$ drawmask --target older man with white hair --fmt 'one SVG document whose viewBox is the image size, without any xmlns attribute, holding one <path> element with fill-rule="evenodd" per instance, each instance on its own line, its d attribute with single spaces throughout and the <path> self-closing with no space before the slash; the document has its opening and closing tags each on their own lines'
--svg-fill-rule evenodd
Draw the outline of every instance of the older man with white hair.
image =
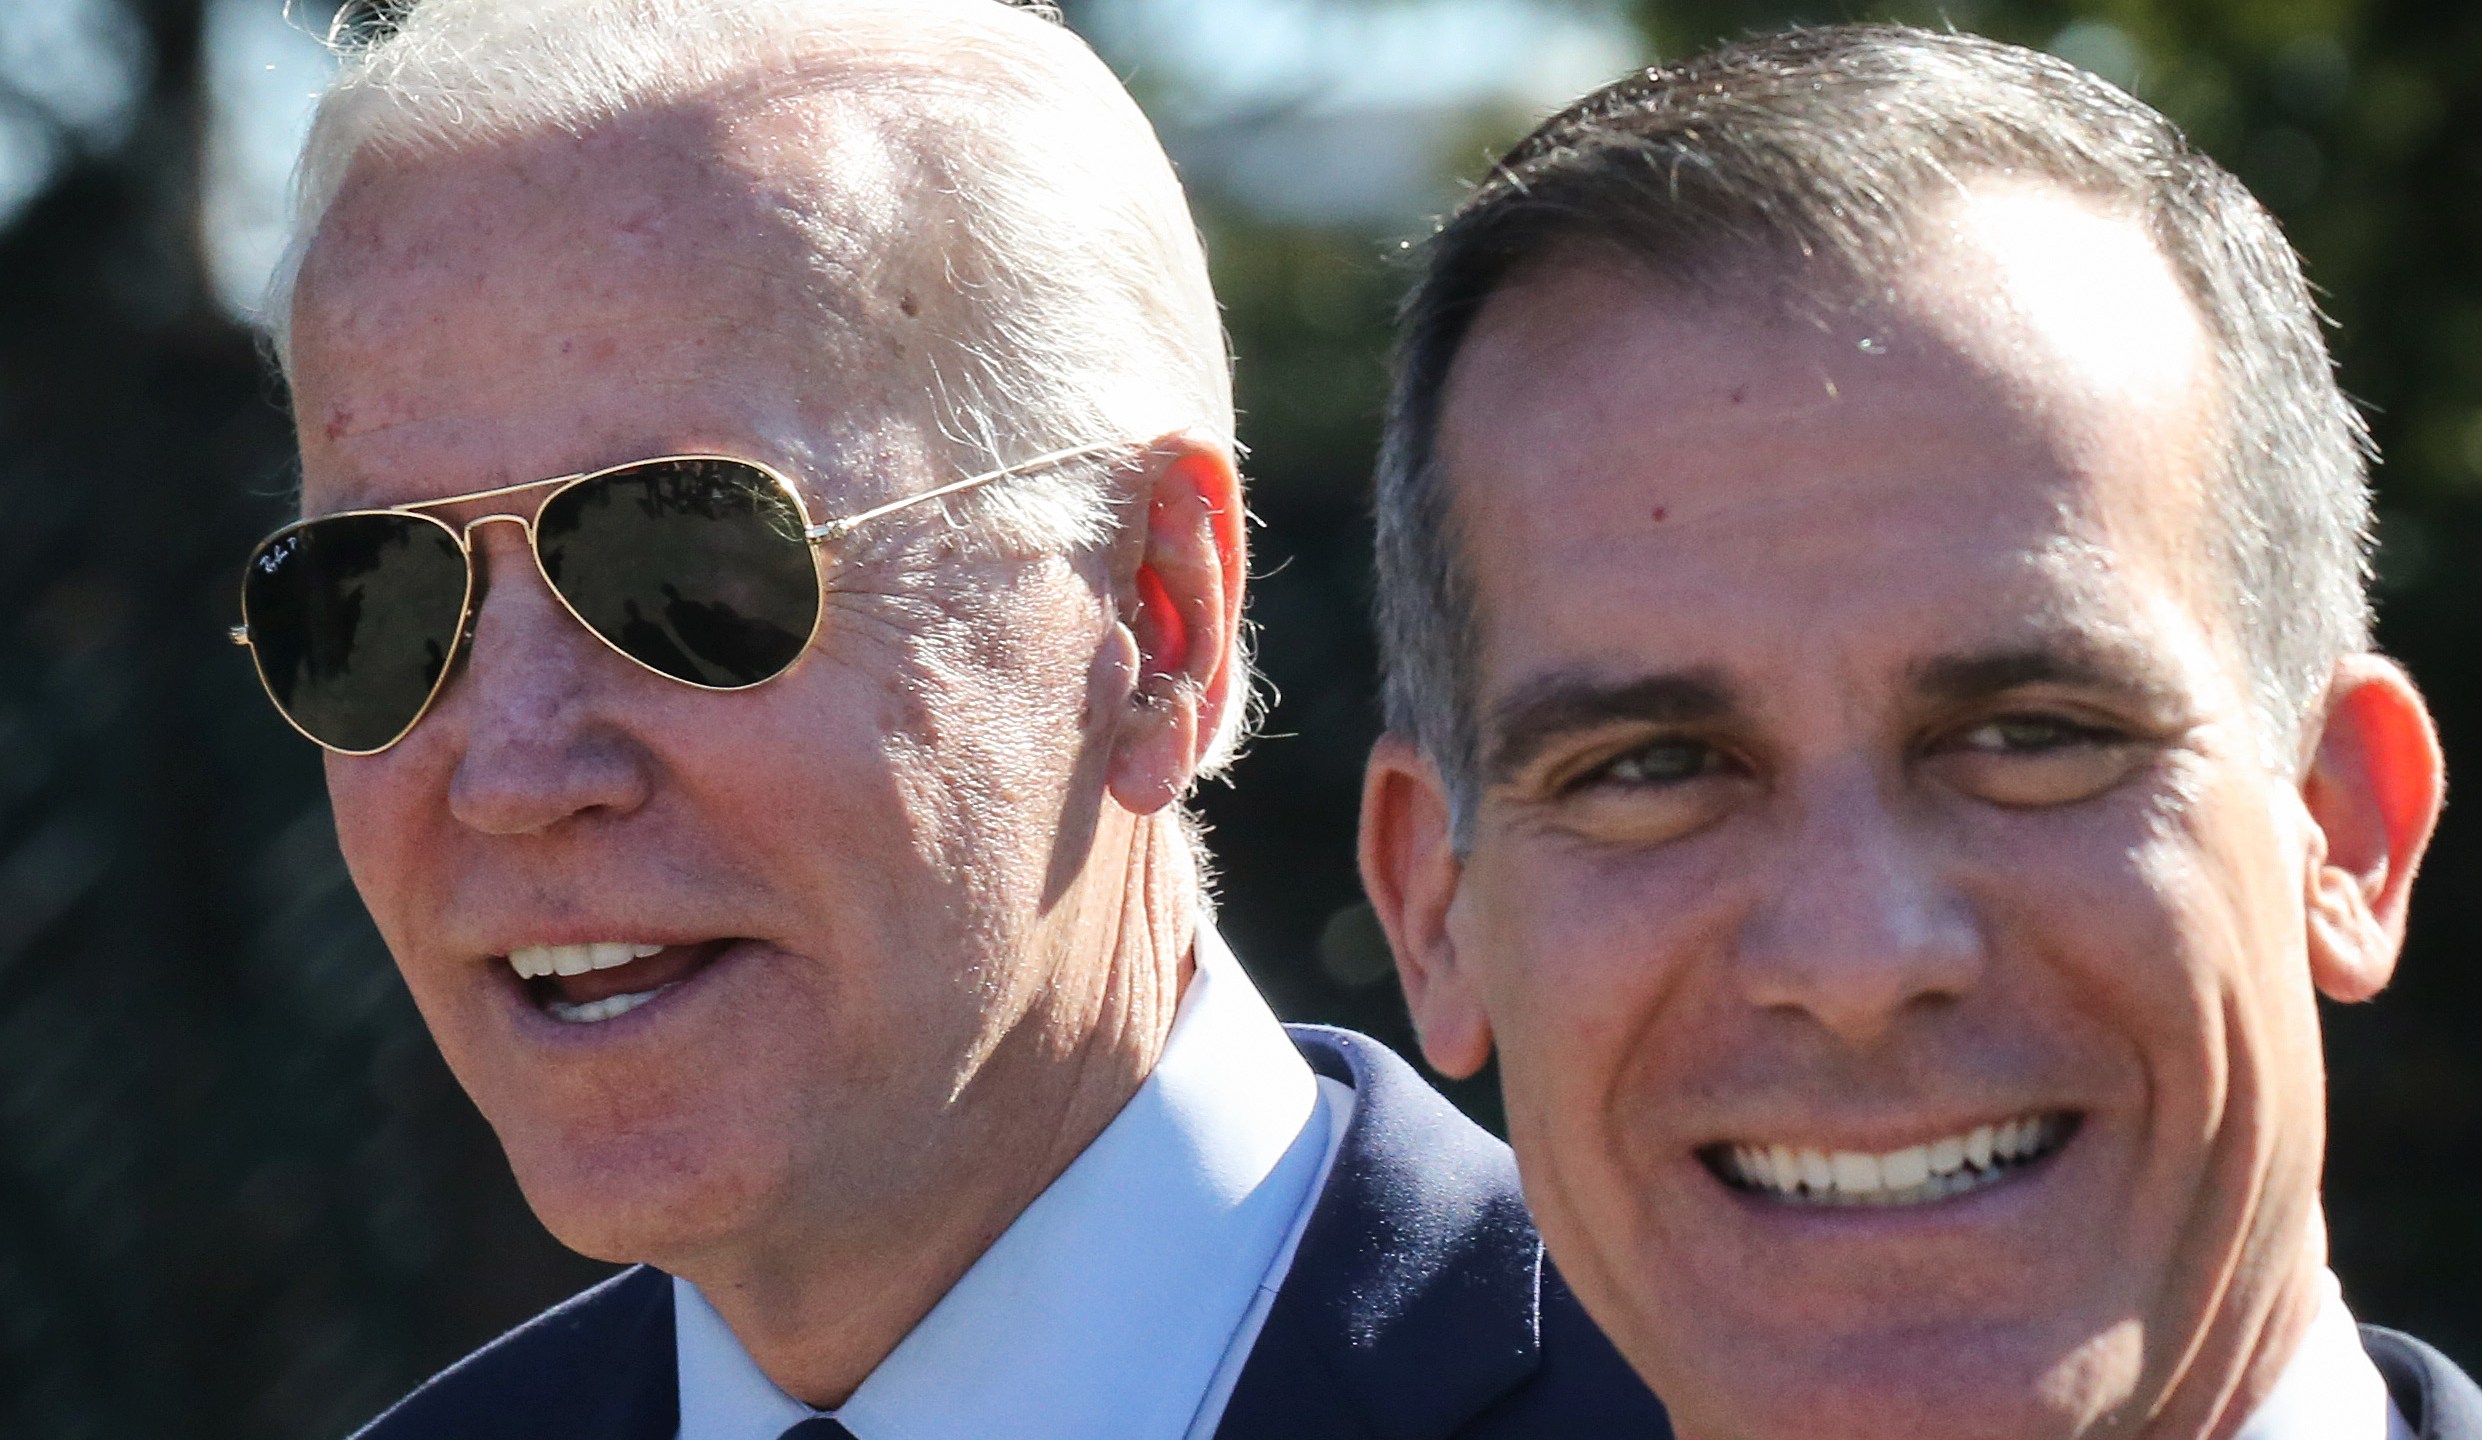
<svg viewBox="0 0 2482 1440">
<path fill-rule="evenodd" d="M 1209 925 L 1183 795 L 1230 755 L 1247 711 L 1243 525 L 1224 344 L 1199 245 L 1168 163 L 1114 77 L 1050 16 L 985 0 L 421 0 L 357 41 L 313 128 L 277 331 L 303 446 L 303 514 L 251 557 L 239 632 L 283 717 L 320 746 L 350 870 L 447 1060 L 500 1137 L 532 1207 L 566 1244 L 635 1267 L 463 1361 L 371 1425 L 372 1437 L 930 1438 L 1660 1434 L 1660 1413 L 1544 1263 L 1507 1155 L 1380 1047 L 1346 1032 L 1281 1029 Z"/>
</svg>

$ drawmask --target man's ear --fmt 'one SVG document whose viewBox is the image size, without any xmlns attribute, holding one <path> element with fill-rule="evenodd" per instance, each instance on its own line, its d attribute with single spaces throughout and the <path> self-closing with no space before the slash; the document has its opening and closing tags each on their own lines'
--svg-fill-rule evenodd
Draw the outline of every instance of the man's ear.
<svg viewBox="0 0 2482 1440">
<path fill-rule="evenodd" d="M 2301 795 L 2314 829 L 2307 882 L 2311 974 L 2320 992 L 2338 1001 L 2355 1002 L 2375 996 L 2389 981 L 2402 943 L 2411 885 L 2444 801 L 2444 764 L 2435 728 L 2420 694 L 2400 667 L 2381 656 L 2354 656 L 2340 664 Z"/>
<path fill-rule="evenodd" d="M 1392 733 L 1379 740 L 1365 770 L 1358 855 L 1364 887 L 1388 938 L 1425 1055 L 1437 1071 L 1459 1079 L 1478 1072 L 1491 1056 L 1492 1035 L 1475 978 L 1457 949 L 1448 920 L 1462 876 L 1446 789 L 1433 763 L 1411 741 Z"/>
<path fill-rule="evenodd" d="M 1110 581 L 1119 619 L 1134 649 L 1134 684 L 1126 711 L 1117 719 L 1108 784 L 1116 800 L 1134 814 L 1151 814 L 1176 800 L 1190 786 L 1232 707 L 1239 704 L 1241 609 L 1246 576 L 1246 526 L 1237 471 L 1228 445 L 1184 433 L 1159 440 L 1142 457 L 1134 495 L 1145 511 L 1113 554 Z"/>
</svg>

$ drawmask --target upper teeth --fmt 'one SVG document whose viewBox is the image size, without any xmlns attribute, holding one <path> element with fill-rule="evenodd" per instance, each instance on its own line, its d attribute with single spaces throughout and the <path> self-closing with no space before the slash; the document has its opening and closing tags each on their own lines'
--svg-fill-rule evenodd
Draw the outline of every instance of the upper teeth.
<svg viewBox="0 0 2482 1440">
<path fill-rule="evenodd" d="M 2064 1139 L 2071 1122 L 2065 1115 L 2030 1116 L 1886 1153 L 1831 1152 L 1774 1145 L 1733 1144 L 1720 1157 L 1727 1174 L 1747 1186 L 1806 1203 L 1829 1205 L 1896 1205 L 1926 1202 L 1992 1183 L 2020 1164 L 2047 1153 Z"/>
<path fill-rule="evenodd" d="M 657 944 L 625 942 L 594 942 L 585 944 L 520 947 L 511 951 L 507 958 L 517 975 L 526 980 L 554 975 L 568 976 L 617 967 L 657 953 L 667 947 Z"/>
</svg>

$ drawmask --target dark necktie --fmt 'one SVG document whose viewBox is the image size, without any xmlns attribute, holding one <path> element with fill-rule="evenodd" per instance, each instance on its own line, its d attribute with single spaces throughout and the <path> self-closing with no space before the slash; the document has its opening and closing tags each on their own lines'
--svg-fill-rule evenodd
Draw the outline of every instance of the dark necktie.
<svg viewBox="0 0 2482 1440">
<path fill-rule="evenodd" d="M 833 1419 L 824 1417 L 815 1417 L 797 1423 L 783 1433 L 781 1440 L 856 1440 L 845 1426 Z"/>
</svg>

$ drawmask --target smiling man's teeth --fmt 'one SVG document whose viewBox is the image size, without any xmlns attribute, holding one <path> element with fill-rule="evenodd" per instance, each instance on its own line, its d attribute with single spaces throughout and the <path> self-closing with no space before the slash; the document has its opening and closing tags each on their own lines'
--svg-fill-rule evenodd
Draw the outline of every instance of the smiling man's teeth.
<svg viewBox="0 0 2482 1440">
<path fill-rule="evenodd" d="M 627 1013 L 652 1000 L 671 986 L 660 986 L 653 990 L 615 995 L 593 1001 L 573 1003 L 555 999 L 547 1002 L 545 1009 L 554 1019 L 573 1024 L 592 1024 L 610 1020 Z"/>
<path fill-rule="evenodd" d="M 1794 1202 L 1826 1206 L 1891 1206 L 1924 1203 L 1989 1185 L 2058 1148 L 2074 1127 L 2073 1116 L 2055 1115 L 2022 1118 L 1892 1152 L 1870 1154 L 1737 1144 L 1723 1148 L 1716 1158 L 1727 1179 L 1743 1187 Z"/>
<path fill-rule="evenodd" d="M 585 944 L 521 947 L 511 951 L 507 958 L 519 978 L 531 980 L 555 975 L 570 976 L 617 967 L 659 953 L 663 945 L 627 942 L 593 942 Z"/>
</svg>

